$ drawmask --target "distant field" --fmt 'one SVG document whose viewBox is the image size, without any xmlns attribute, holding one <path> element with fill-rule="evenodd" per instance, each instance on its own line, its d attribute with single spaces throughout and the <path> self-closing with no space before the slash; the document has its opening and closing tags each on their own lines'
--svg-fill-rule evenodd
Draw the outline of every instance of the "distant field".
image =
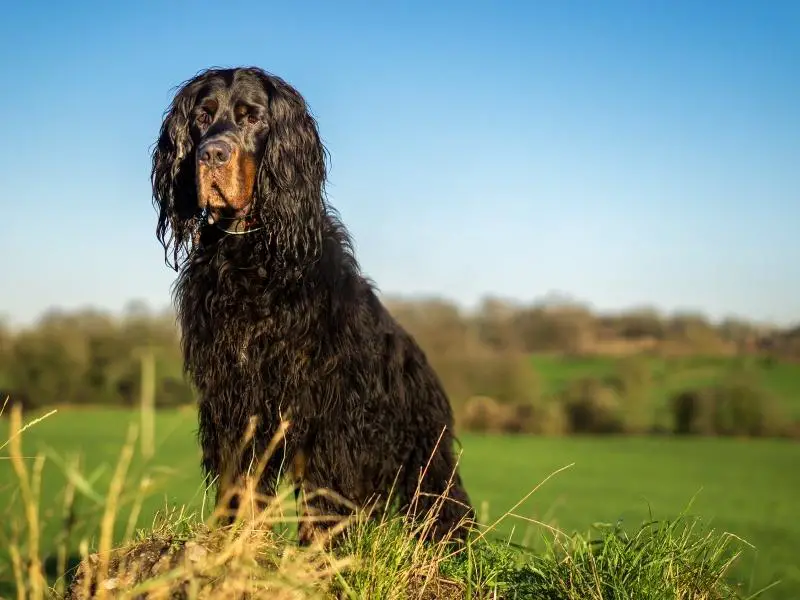
<svg viewBox="0 0 800 600">
<path fill-rule="evenodd" d="M 763 598 L 784 599 L 800 597 L 800 524 L 797 498 L 800 493 L 800 444 L 775 440 L 759 440 L 595 438 L 557 439 L 463 435 L 463 474 L 478 510 L 487 509 L 489 520 L 500 516 L 553 471 L 572 462 L 576 465 L 552 479 L 516 510 L 517 514 L 554 524 L 566 530 L 587 530 L 593 522 L 621 522 L 634 528 L 651 514 L 657 519 L 669 519 L 685 509 L 696 495 L 689 513 L 711 520 L 712 527 L 739 535 L 755 545 L 759 552 L 749 550 L 735 572 L 739 579 L 752 583 L 754 590 L 778 578 L 784 581 Z M 60 458 L 79 451 L 84 458 L 82 471 L 93 475 L 87 485 L 104 493 L 122 444 L 129 421 L 137 419 L 136 413 L 117 410 L 88 409 L 60 412 L 26 432 L 24 448 L 27 456 L 50 447 Z M 193 411 L 169 411 L 157 415 L 157 455 L 149 469 L 158 481 L 143 508 L 137 525 L 147 528 L 155 511 L 168 505 L 187 504 L 197 509 L 202 503 Z M 57 464 L 49 460 L 45 467 L 42 497 L 48 526 L 43 533 L 43 547 L 48 549 L 56 534 L 64 479 Z M 507 519 L 497 532 L 521 543 L 536 543 L 536 535 L 540 530 L 520 520 Z M 8 507 L 17 490 L 10 465 L 4 460 L 0 462 L 0 505 Z M 88 523 L 99 519 L 100 508 L 83 495 L 78 502 L 82 521 Z M 146 465 L 134 460 L 130 481 L 136 484 Z M 0 422 L 0 440 L 6 440 L 7 421 Z M 122 510 L 119 531 L 124 529 L 128 508 Z M 1 566 L 0 579 L 9 579 L 7 565 Z M 11 515 L 2 516 L 3 524 L 11 523 Z"/>
<path fill-rule="evenodd" d="M 663 412 L 667 401 L 674 393 L 693 387 L 716 383 L 729 375 L 746 369 L 764 388 L 778 397 L 792 416 L 800 418 L 800 364 L 778 363 L 769 364 L 754 358 L 743 359 L 722 357 L 703 357 L 671 358 L 643 357 L 651 372 L 651 400 L 653 409 L 661 422 L 666 418 Z M 581 377 L 595 377 L 600 378 L 613 374 L 616 370 L 620 359 L 613 357 L 567 357 L 544 355 L 532 356 L 532 363 L 541 381 L 542 393 L 552 393 L 564 388 L 569 382 Z"/>
</svg>

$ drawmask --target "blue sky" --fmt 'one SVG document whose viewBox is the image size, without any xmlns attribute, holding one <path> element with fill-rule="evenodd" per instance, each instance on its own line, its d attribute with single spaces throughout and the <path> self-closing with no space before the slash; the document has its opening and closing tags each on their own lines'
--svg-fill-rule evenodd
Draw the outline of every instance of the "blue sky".
<svg viewBox="0 0 800 600">
<path fill-rule="evenodd" d="M 561 291 L 603 310 L 650 304 L 665 311 L 700 310 L 714 317 L 737 315 L 789 324 L 800 316 L 800 3 L 772 1 L 490 2 L 196 2 L 64 3 L 17 2 L 5 9 L 0 29 L 0 108 L 6 133 L 0 146 L 3 282 L 0 310 L 13 323 L 27 323 L 50 307 L 94 306 L 115 311 L 137 298 L 158 309 L 168 305 L 172 273 L 154 236 L 155 214 L 150 203 L 149 152 L 174 87 L 206 66 L 258 65 L 291 81 L 309 101 L 331 156 L 329 194 L 355 238 L 359 261 L 385 294 L 438 294 L 471 306 L 486 293 L 526 301 Z"/>
</svg>

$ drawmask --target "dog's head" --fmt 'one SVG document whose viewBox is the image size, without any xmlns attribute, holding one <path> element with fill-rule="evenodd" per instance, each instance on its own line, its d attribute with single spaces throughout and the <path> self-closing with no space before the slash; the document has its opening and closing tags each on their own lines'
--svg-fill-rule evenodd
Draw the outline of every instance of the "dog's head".
<svg viewBox="0 0 800 600">
<path fill-rule="evenodd" d="M 154 203 L 159 212 L 157 235 L 164 248 L 166 261 L 177 269 L 182 251 L 191 243 L 193 234 L 201 227 L 225 225 L 233 221 L 263 232 L 276 252 L 297 258 L 316 257 L 320 243 L 321 220 L 324 213 L 325 152 L 314 121 L 302 96 L 286 82 L 257 68 L 206 70 L 181 86 L 165 116 L 153 155 L 152 178 Z"/>
</svg>

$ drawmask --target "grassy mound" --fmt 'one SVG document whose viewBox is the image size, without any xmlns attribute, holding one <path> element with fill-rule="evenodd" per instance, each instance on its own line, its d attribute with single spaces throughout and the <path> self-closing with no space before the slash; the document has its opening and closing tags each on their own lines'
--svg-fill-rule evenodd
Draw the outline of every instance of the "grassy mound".
<svg viewBox="0 0 800 600">
<path fill-rule="evenodd" d="M 542 553 L 536 554 L 498 542 L 475 540 L 463 548 L 419 543 L 400 517 L 356 524 L 335 553 L 319 547 L 299 549 L 293 542 L 249 522 L 225 529 L 211 529 L 200 523 L 182 531 L 171 531 L 169 523 L 140 539 L 128 543 L 106 555 L 92 554 L 82 561 L 65 596 L 73 599 L 106 598 L 259 598 L 282 599 L 342 598 L 361 599 L 459 599 L 464 598 L 576 600 L 617 598 L 706 600 L 739 598 L 736 588 L 725 581 L 725 573 L 734 557 L 729 537 L 698 533 L 692 521 L 648 524 L 632 534 L 610 528 L 593 540 L 577 535 L 559 540 Z"/>
<path fill-rule="evenodd" d="M 592 540 L 578 535 L 560 539 L 544 552 L 535 554 L 500 542 L 477 540 L 462 548 L 418 543 L 399 516 L 374 523 L 358 523 L 336 552 L 325 551 L 321 547 L 302 549 L 280 535 L 244 523 L 229 529 L 210 529 L 201 524 L 180 534 L 165 527 L 111 552 L 105 562 L 100 554 L 92 554 L 81 563 L 65 597 L 82 600 L 90 598 L 161 598 L 380 599 L 459 599 L 463 598 L 577 600 L 614 598 L 707 600 L 741 598 L 735 587 L 725 581 L 725 573 L 734 557 L 729 537 L 694 531 L 696 523 L 681 520 L 671 523 L 650 523 L 632 534 L 610 528 Z"/>
</svg>

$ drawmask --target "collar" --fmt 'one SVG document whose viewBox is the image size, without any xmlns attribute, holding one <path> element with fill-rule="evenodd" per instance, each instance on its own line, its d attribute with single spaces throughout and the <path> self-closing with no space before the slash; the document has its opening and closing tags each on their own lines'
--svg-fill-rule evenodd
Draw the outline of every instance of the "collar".
<svg viewBox="0 0 800 600">
<path fill-rule="evenodd" d="M 214 222 L 215 227 L 227 234 L 236 235 L 242 235 L 263 229 L 264 225 L 260 223 L 255 215 L 249 214 L 241 217 L 221 217 Z"/>
</svg>

